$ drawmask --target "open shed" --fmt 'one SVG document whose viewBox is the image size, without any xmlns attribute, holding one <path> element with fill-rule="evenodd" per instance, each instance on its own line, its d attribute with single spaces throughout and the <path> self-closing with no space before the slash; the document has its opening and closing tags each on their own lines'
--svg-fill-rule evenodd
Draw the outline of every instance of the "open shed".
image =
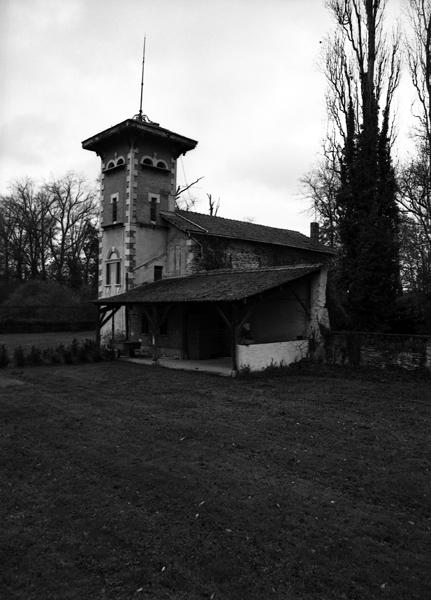
<svg viewBox="0 0 431 600">
<path fill-rule="evenodd" d="M 125 305 L 127 316 L 127 342 L 149 353 L 156 362 L 160 356 L 196 360 L 230 356 L 234 372 L 245 369 L 255 371 L 271 366 L 287 365 L 308 355 L 310 339 L 319 338 L 319 324 L 327 324 L 326 301 L 326 268 L 320 264 L 263 268 L 243 271 L 225 270 L 202 272 L 184 277 L 168 278 L 142 285 L 122 294 L 99 300 L 99 331 L 111 318 L 114 332 L 115 313 Z"/>
</svg>

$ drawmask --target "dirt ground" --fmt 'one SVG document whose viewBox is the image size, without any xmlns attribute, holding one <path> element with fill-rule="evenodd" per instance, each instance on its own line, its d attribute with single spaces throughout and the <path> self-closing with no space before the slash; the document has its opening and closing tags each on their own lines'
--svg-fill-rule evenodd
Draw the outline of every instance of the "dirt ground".
<svg viewBox="0 0 431 600">
<path fill-rule="evenodd" d="M 278 600 L 424 600 L 431 597 L 429 571 L 431 551 L 430 520 L 430 435 L 431 381 L 410 377 L 355 375 L 343 372 L 236 379 L 117 362 L 0 371 L 0 519 L 0 597 L 4 600 L 88 600 L 176 599 Z"/>
</svg>

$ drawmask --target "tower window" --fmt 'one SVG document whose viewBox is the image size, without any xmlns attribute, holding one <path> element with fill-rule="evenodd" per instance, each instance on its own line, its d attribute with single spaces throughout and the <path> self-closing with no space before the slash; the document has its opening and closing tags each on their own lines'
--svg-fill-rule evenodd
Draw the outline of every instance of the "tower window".
<svg viewBox="0 0 431 600">
<path fill-rule="evenodd" d="M 106 168 L 109 169 L 111 169 L 115 167 L 115 164 L 113 160 L 110 160 L 108 163 Z"/>
<path fill-rule="evenodd" d="M 106 274 L 105 279 L 106 285 L 111 285 L 111 283 L 115 283 L 117 285 L 121 285 L 121 260 L 117 251 L 114 248 L 110 253 L 107 260 L 106 265 Z"/>
<path fill-rule="evenodd" d="M 152 166 L 153 166 L 153 161 L 151 157 L 144 157 L 141 162 L 142 162 L 143 165 Z"/>
<path fill-rule="evenodd" d="M 157 167 L 163 169 L 167 169 L 167 167 L 166 163 L 162 161 L 158 161 L 157 163 Z"/>
<path fill-rule="evenodd" d="M 157 281 L 162 279 L 163 270 L 163 266 L 157 266 L 154 266 L 154 281 Z"/>
<path fill-rule="evenodd" d="M 116 194 L 111 195 L 111 213 L 112 223 L 116 223 L 118 219 L 118 209 L 119 197 L 118 193 Z"/>
<path fill-rule="evenodd" d="M 156 221 L 157 215 L 157 201 L 155 198 L 151 198 L 150 213 L 150 220 L 152 221 Z"/>
<path fill-rule="evenodd" d="M 117 221 L 118 211 L 118 204 L 117 199 L 114 199 L 112 205 L 112 221 L 115 222 Z"/>
<path fill-rule="evenodd" d="M 125 164 L 125 161 L 123 157 L 120 157 L 117 159 L 116 166 L 120 166 Z"/>
</svg>

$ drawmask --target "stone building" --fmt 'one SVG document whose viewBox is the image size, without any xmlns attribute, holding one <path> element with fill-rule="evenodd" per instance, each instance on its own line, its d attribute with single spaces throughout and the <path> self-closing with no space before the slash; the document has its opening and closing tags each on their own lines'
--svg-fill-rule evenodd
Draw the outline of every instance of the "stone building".
<svg viewBox="0 0 431 600">
<path fill-rule="evenodd" d="M 122 122 L 84 141 L 83 148 L 98 153 L 102 163 L 99 287 L 100 328 L 122 333 L 130 346 L 151 354 L 156 361 L 161 356 L 200 360 L 230 356 L 233 370 L 248 368 L 255 370 L 296 361 L 318 348 L 322 327 L 329 327 L 326 306 L 326 284 L 327 264 L 333 252 L 319 243 L 317 231 L 310 238 L 298 232 L 176 209 L 176 174 L 178 157 L 195 148 L 197 142 L 141 118 L 132 118 Z"/>
</svg>

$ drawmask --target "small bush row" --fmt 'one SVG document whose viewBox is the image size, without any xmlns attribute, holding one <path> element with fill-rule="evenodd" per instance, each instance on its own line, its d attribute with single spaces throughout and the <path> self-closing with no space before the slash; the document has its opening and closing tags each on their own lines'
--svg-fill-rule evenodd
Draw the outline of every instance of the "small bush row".
<svg viewBox="0 0 431 600">
<path fill-rule="evenodd" d="M 0 368 L 4 368 L 11 364 L 16 367 L 32 366 L 56 364 L 74 364 L 90 362 L 98 362 L 104 360 L 111 360 L 114 356 L 112 350 L 106 347 L 99 348 L 95 341 L 87 339 L 82 342 L 74 339 L 70 345 L 66 346 L 62 344 L 55 347 L 50 347 L 41 349 L 36 346 L 31 346 L 30 348 L 19 346 L 15 348 L 10 357 L 6 346 L 0 344 Z"/>
</svg>

